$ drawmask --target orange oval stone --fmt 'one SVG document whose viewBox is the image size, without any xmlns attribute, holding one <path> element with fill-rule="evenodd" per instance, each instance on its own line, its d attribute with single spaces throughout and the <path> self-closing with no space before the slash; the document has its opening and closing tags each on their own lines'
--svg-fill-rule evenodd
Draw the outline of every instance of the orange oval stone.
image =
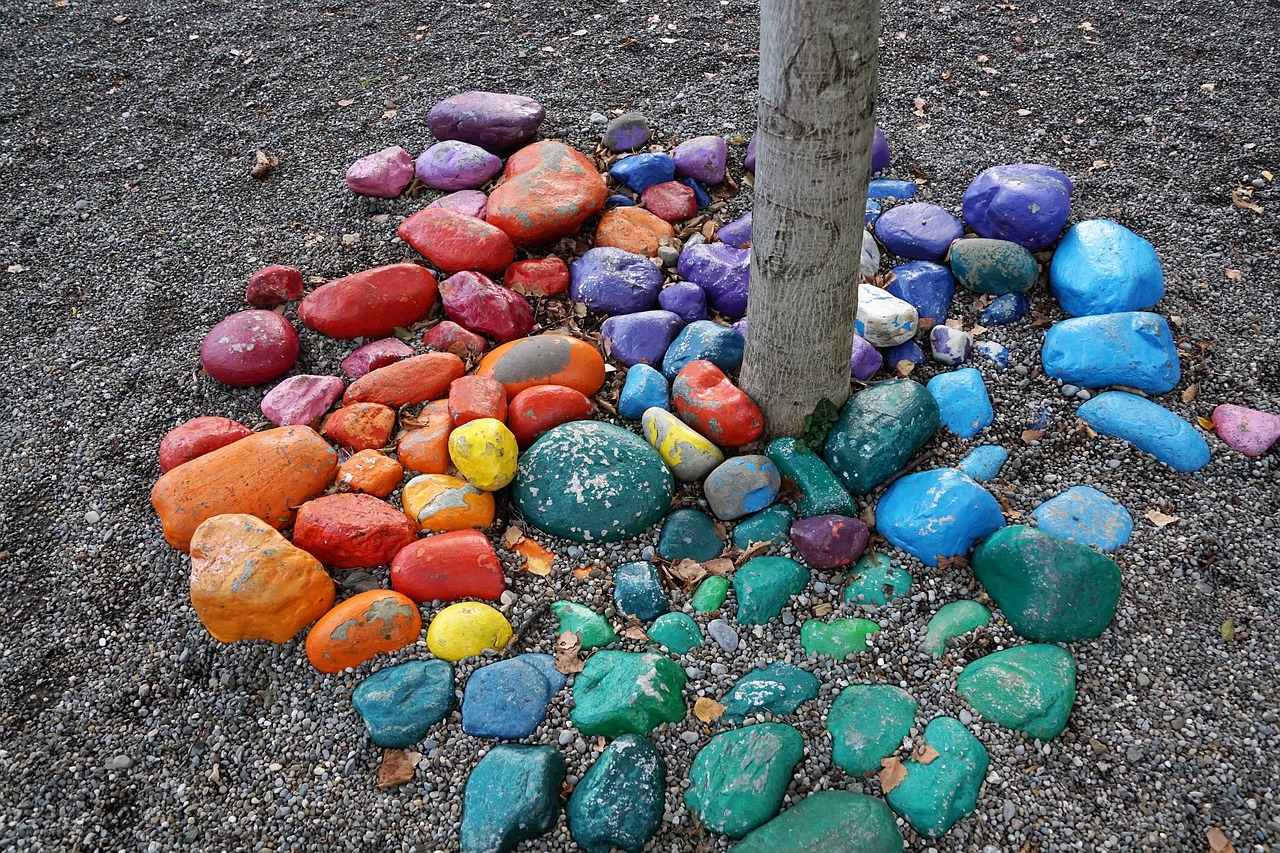
<svg viewBox="0 0 1280 853">
<path fill-rule="evenodd" d="M 525 147 L 510 157 L 504 170 L 502 183 L 489 195 L 485 220 L 506 232 L 516 244 L 525 245 L 549 243 L 577 232 L 584 222 L 602 209 L 607 195 L 604 179 L 589 158 L 561 142 L 545 140 Z"/>
<path fill-rule="evenodd" d="M 487 527 L 494 521 L 495 503 L 492 493 L 481 490 L 464 479 L 443 474 L 437 475 L 428 474 L 415 477 L 406 484 L 402 492 L 402 501 L 406 515 L 423 531 L 440 532 Z"/>
<path fill-rule="evenodd" d="M 508 425 L 522 450 L 530 446 L 545 432 L 556 426 L 573 421 L 592 419 L 593 405 L 590 399 L 576 389 L 555 385 L 529 387 L 522 391 L 511 400 L 508 411 Z"/>
<path fill-rule="evenodd" d="M 675 238 L 675 230 L 672 225 L 645 209 L 635 206 L 614 208 L 605 212 L 596 229 L 594 247 L 615 247 L 634 254 L 652 257 L 656 256 L 663 237 Z"/>
<path fill-rule="evenodd" d="M 404 420 L 404 425 L 410 429 L 397 442 L 397 458 L 407 470 L 420 474 L 444 474 L 451 465 L 447 442 L 454 424 L 446 402 L 442 400 L 429 403 L 422 408 L 416 418 Z"/>
<path fill-rule="evenodd" d="M 336 673 L 350 667 L 355 667 L 379 654 L 396 651 L 417 641 L 422 629 L 422 619 L 416 605 L 408 597 L 392 590 L 377 589 L 361 593 L 340 603 L 319 620 L 309 633 L 305 644 L 308 658 L 317 670 L 324 673 Z"/>
<path fill-rule="evenodd" d="M 397 409 L 403 406 L 436 399 L 445 396 L 451 382 L 465 374 L 464 362 L 453 353 L 433 352 L 401 360 L 370 372 L 352 383 L 347 389 L 343 398 L 344 406 L 359 402 L 375 402 Z"/>
<path fill-rule="evenodd" d="M 417 527 L 388 503 L 370 495 L 347 493 L 330 495 L 307 502 L 299 509 L 293 533 L 293 542 L 326 565 L 344 569 L 367 568 L 388 564 L 401 549 L 417 540 Z"/>
<path fill-rule="evenodd" d="M 604 385 L 605 373 L 603 356 L 587 342 L 569 336 L 548 334 L 513 341 L 496 348 L 483 358 L 476 370 L 476 375 L 491 377 L 504 385 L 509 399 L 527 388 L 542 385 L 559 385 L 572 388 L 587 396 L 595 394 Z"/>
<path fill-rule="evenodd" d="M 374 450 L 362 450 L 349 458 L 340 466 L 337 479 L 338 484 L 354 492 L 372 495 L 381 498 L 387 497 L 401 484 L 405 471 L 399 462 Z"/>
<path fill-rule="evenodd" d="M 394 427 L 396 414 L 390 407 L 377 403 L 355 403 L 336 410 L 327 417 L 323 428 L 326 435 L 341 446 L 356 451 L 377 449 L 386 446 Z"/>
</svg>

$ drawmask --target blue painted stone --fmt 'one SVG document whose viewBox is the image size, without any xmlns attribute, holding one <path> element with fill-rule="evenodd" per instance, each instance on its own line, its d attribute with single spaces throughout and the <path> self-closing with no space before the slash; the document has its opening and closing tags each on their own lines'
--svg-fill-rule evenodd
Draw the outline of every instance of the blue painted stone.
<svg viewBox="0 0 1280 853">
<path fill-rule="evenodd" d="M 605 320 L 601 327 L 601 344 L 605 355 L 627 367 L 642 363 L 652 365 L 658 365 L 670 344 L 685 324 L 679 316 L 669 311 L 661 310 L 651 310 L 636 313 L 615 315 Z"/>
<path fill-rule="evenodd" d="M 891 543 L 913 555 L 929 566 L 936 566 L 938 556 L 966 556 L 973 544 L 1003 526 L 1005 522 L 1000 506 L 994 497 L 966 474 L 953 468 L 941 468 L 909 475 L 893 483 L 881 498 L 875 510 L 877 531 Z"/>
<path fill-rule="evenodd" d="M 980 340 L 975 343 L 974 351 L 1002 371 L 1008 367 L 1010 360 L 1010 355 L 1008 349 L 994 341 Z"/>
<path fill-rule="evenodd" d="M 911 181 L 884 179 L 874 179 L 869 182 L 868 189 L 868 199 L 889 199 L 904 200 L 914 197 L 916 190 L 916 184 Z"/>
<path fill-rule="evenodd" d="M 752 213 L 748 212 L 741 217 L 723 226 L 716 232 L 716 236 L 719 241 L 738 249 L 746 248 L 752 237 Z"/>
<path fill-rule="evenodd" d="M 585 304 L 588 309 L 609 315 L 628 314 L 648 310 L 654 306 L 663 280 L 663 272 L 647 258 L 612 247 L 598 247 L 591 249 L 571 264 L 570 271 L 570 296 L 573 301 Z"/>
<path fill-rule="evenodd" d="M 735 329 L 709 321 L 697 321 L 686 326 L 668 348 L 662 362 L 662 371 L 669 381 L 693 360 L 709 360 L 727 374 L 735 370 L 741 365 L 745 340 Z"/>
<path fill-rule="evenodd" d="M 867 380 L 883 367 L 884 361 L 883 356 L 869 343 L 859 335 L 855 334 L 852 341 L 851 364 L 851 377 L 863 381 Z"/>
<path fill-rule="evenodd" d="M 1052 246 L 1066 222 L 1070 211 L 1071 182 L 1063 173 L 1045 166 L 1034 164 L 1010 164 L 991 167 L 979 174 L 969 186 L 961 200 L 964 220 L 981 237 L 1007 240 L 1023 246 L 1032 252 L 1040 252 Z"/>
<path fill-rule="evenodd" d="M 713 520 L 705 514 L 695 509 L 683 508 L 671 512 L 664 521 L 658 543 L 658 555 L 673 564 L 685 559 L 701 562 L 719 557 L 724 549 L 724 543 L 717 532 Z"/>
<path fill-rule="evenodd" d="M 884 133 L 880 127 L 876 126 L 874 132 L 871 160 L 871 171 L 875 173 L 889 167 L 891 158 L 891 152 Z"/>
<path fill-rule="evenodd" d="M 659 306 L 664 310 L 674 313 L 685 323 L 708 319 L 706 292 L 697 285 L 690 282 L 676 281 L 661 290 L 658 297 Z"/>
<path fill-rule="evenodd" d="M 679 182 L 693 190 L 695 198 L 696 205 L 699 210 L 704 209 L 712 203 L 713 199 L 702 184 L 693 178 L 686 177 L 679 179 Z"/>
<path fill-rule="evenodd" d="M 754 669 L 739 680 L 724 698 L 725 717 L 731 720 L 738 720 L 749 715 L 764 712 L 780 715 L 793 714 L 800 705 L 817 697 L 820 687 L 819 679 L 805 670 L 784 662 L 774 661 L 761 668 Z"/>
<path fill-rule="evenodd" d="M 985 326 L 999 326 L 1012 324 L 1025 317 L 1029 310 L 1029 302 L 1022 293 L 1006 293 L 995 298 L 980 315 L 980 323 Z"/>
<path fill-rule="evenodd" d="M 610 175 L 617 181 L 625 185 L 638 195 L 654 185 L 675 180 L 675 162 L 669 155 L 657 153 L 643 153 L 619 159 L 610 169 Z"/>
<path fill-rule="evenodd" d="M 448 662 L 441 660 L 407 662 L 381 670 L 365 679 L 356 687 L 352 697 L 353 704 L 364 721 L 372 740 L 384 748 L 405 748 L 420 742 L 430 727 L 440 721 L 452 710 L 455 701 L 453 668 Z"/>
<path fill-rule="evenodd" d="M 926 388 L 938 404 L 941 424 L 960 437 L 969 438 L 993 422 L 993 409 L 987 389 L 980 373 L 975 368 L 964 368 L 947 373 L 938 374 L 927 383 Z"/>
<path fill-rule="evenodd" d="M 929 337 L 931 350 L 934 359 L 943 364 L 953 366 L 961 364 L 967 361 L 972 352 L 975 341 L 973 334 L 962 330 L 943 325 L 938 325 L 931 328 Z"/>
<path fill-rule="evenodd" d="M 550 654 L 536 653 L 526 653 L 518 656 L 520 660 L 538 669 L 543 675 L 549 686 L 550 695 L 554 696 L 560 690 L 564 688 L 567 682 L 567 676 L 556 670 L 554 657 Z"/>
<path fill-rule="evenodd" d="M 468 779 L 464 792 L 459 853 L 511 853 L 520 842 L 540 837 L 554 826 L 561 809 L 561 791 L 566 775 L 566 766 L 563 758 L 554 747 L 517 744 L 500 744 L 493 747 L 478 763 Z"/>
<path fill-rule="evenodd" d="M 916 365 L 924 364 L 928 359 L 920 346 L 914 340 L 910 340 L 881 350 L 883 357 L 884 363 L 891 372 L 900 361 L 907 361 Z"/>
<path fill-rule="evenodd" d="M 625 382 L 619 398 L 618 412 L 621 417 L 630 420 L 640 420 L 647 409 L 653 407 L 669 410 L 669 387 L 667 379 L 656 369 L 646 364 L 638 364 L 628 369 Z"/>
<path fill-rule="evenodd" d="M 787 542 L 791 525 L 795 519 L 795 512 L 785 504 L 775 504 L 738 523 L 734 530 L 732 537 L 733 545 L 744 550 L 754 542 L 770 542 L 775 546 L 779 546 Z"/>
<path fill-rule="evenodd" d="M 1105 551 L 1117 549 L 1128 541 L 1133 529 L 1132 517 L 1125 508 L 1102 492 L 1087 486 L 1074 486 L 1063 493 L 1041 504 L 1031 513 L 1041 531 Z"/>
<path fill-rule="evenodd" d="M 1163 273 L 1156 252 L 1150 243 L 1119 224 L 1106 220 L 1087 220 L 1070 227 L 1055 251 L 1050 268 L 1049 285 L 1064 311 L 1074 316 L 1083 316 L 1138 311 L 1151 307 L 1163 297 L 1165 289 Z"/>
<path fill-rule="evenodd" d="M 1109 391 L 1100 394 L 1079 407 L 1076 414 L 1099 433 L 1124 440 L 1181 472 L 1195 472 L 1208 463 L 1210 456 L 1208 444 L 1193 426 L 1170 411 L 1151 401 L 1125 392 Z"/>
<path fill-rule="evenodd" d="M 608 853 L 618 850 L 628 853 L 640 853 L 659 826 L 663 815 L 667 773 L 665 762 L 653 745 L 644 736 L 624 734 L 609 744 L 574 789 L 565 812 L 573 838 L 586 853 Z"/>
<path fill-rule="evenodd" d="M 475 737 L 506 739 L 519 739 L 532 735 L 545 718 L 552 691 L 540 665 L 536 665 L 518 656 L 477 668 L 467 681 L 462 706 L 462 727 L 464 732 Z"/>
<path fill-rule="evenodd" d="M 755 170 L 755 160 L 757 140 L 756 136 L 753 132 L 744 155 L 744 169 L 754 174 Z"/>
<path fill-rule="evenodd" d="M 983 445 L 973 449 L 958 463 L 957 468 L 981 483 L 995 478 L 1008 458 L 1009 454 L 1005 448 L 998 445 Z"/>
<path fill-rule="evenodd" d="M 760 511 L 774 502 L 777 498 L 781 483 L 781 477 L 777 467 L 766 455 L 748 454 L 727 459 L 709 474 L 703 484 L 704 493 L 710 508 L 717 517 L 724 520 L 732 520 Z"/>
<path fill-rule="evenodd" d="M 703 288 L 711 307 L 728 317 L 740 318 L 746 313 L 750 273 L 749 269 L 750 249 L 738 249 L 724 243 L 700 243 L 686 248 L 681 252 L 677 265 L 677 273 L 680 278 L 694 283 Z"/>
<path fill-rule="evenodd" d="M 605 205 L 606 209 L 635 206 L 636 202 L 631 198 L 622 194 L 612 194 L 606 200 Z"/>
<path fill-rule="evenodd" d="M 873 199 L 868 199 L 865 206 L 864 225 L 869 228 L 873 226 L 882 212 L 882 205 L 877 201 Z"/>
<path fill-rule="evenodd" d="M 1046 375 L 1085 388 L 1101 388 L 1113 385 L 1124 385 L 1155 395 L 1171 391 L 1181 379 L 1179 354 L 1164 317 L 1148 312 L 1124 312 L 1073 318 L 1057 323 L 1045 335 L 1041 356 Z"/>
<path fill-rule="evenodd" d="M 647 143 L 651 137 L 650 130 L 643 115 L 638 112 L 629 112 L 615 118 L 608 123 L 602 141 L 603 146 L 614 152 L 627 151 Z"/>
<path fill-rule="evenodd" d="M 669 604 L 656 568 L 652 563 L 645 561 L 620 564 L 614 571 L 614 598 L 620 612 L 646 622 L 650 621 L 669 610 Z"/>
<path fill-rule="evenodd" d="M 897 206 L 883 213 L 878 219 L 876 225 L 876 236 L 886 249 L 904 258 L 921 260 L 938 261 L 944 258 L 951 243 L 963 236 L 963 227 L 957 219 L 941 207 L 927 203 L 918 202 Z"/>
<path fill-rule="evenodd" d="M 893 268 L 894 279 L 886 288 L 888 292 L 916 307 L 920 320 L 932 320 L 935 325 L 941 325 L 947 319 L 955 289 L 955 281 L 948 267 L 929 261 L 913 261 Z"/>
</svg>

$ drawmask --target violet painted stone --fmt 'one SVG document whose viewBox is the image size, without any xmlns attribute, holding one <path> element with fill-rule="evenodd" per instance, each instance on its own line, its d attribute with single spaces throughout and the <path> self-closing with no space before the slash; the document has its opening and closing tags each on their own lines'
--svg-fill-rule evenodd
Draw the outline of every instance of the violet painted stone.
<svg viewBox="0 0 1280 853">
<path fill-rule="evenodd" d="M 414 164 L 411 155 L 402 147 L 392 146 L 356 160 L 347 170 L 345 180 L 349 189 L 359 194 L 384 198 L 393 198 L 399 196 L 411 181 L 414 175 Z"/>
<path fill-rule="evenodd" d="M 707 135 L 692 138 L 676 146 L 672 153 L 678 176 L 690 178 L 708 184 L 713 185 L 721 183 L 725 178 L 727 155 L 727 144 L 721 136 Z"/>
<path fill-rule="evenodd" d="M 661 308 L 677 315 L 686 323 L 707 319 L 707 301 L 705 291 L 695 283 L 684 281 L 676 281 L 659 292 L 658 301 Z"/>
<path fill-rule="evenodd" d="M 699 285 L 706 292 L 709 304 L 723 315 L 737 319 L 746 313 L 750 271 L 750 249 L 738 249 L 723 243 L 702 243 L 684 248 L 677 265 L 677 273 L 683 279 Z"/>
<path fill-rule="evenodd" d="M 933 358 L 940 363 L 952 366 L 963 364 L 972 354 L 974 343 L 973 334 L 943 325 L 933 327 L 930 334 L 930 341 Z"/>
<path fill-rule="evenodd" d="M 963 236 L 964 230 L 960 222 L 944 209 L 936 205 L 922 202 L 916 202 L 897 206 L 881 214 L 876 223 L 876 236 L 888 250 L 904 258 L 920 260 L 939 261 L 944 258 L 951 243 Z"/>
<path fill-rule="evenodd" d="M 867 380 L 884 366 L 884 360 L 880 352 L 863 338 L 855 334 L 852 343 L 851 366 L 851 377 L 860 380 Z"/>
<path fill-rule="evenodd" d="M 435 208 L 446 208 L 482 220 L 486 218 L 487 203 L 488 199 L 486 194 L 479 190 L 461 190 L 444 196 L 429 204 L 428 207 Z"/>
<path fill-rule="evenodd" d="M 640 195 L 649 187 L 673 181 L 675 177 L 675 162 L 669 155 L 662 153 L 642 153 L 623 158 L 615 162 L 610 169 L 610 177 Z"/>
<path fill-rule="evenodd" d="M 355 350 L 340 363 L 340 369 L 348 379 L 355 380 L 378 368 L 383 367 L 410 356 L 414 355 L 414 350 L 398 338 L 391 337 L 374 341 L 364 345 Z"/>
<path fill-rule="evenodd" d="M 920 321 L 931 320 L 936 325 L 941 325 L 947 319 L 955 289 L 955 280 L 947 266 L 929 261 L 912 261 L 893 268 L 894 279 L 885 287 L 888 292 L 916 307 Z"/>
<path fill-rule="evenodd" d="M 1063 173 L 1045 166 L 1034 164 L 1011 164 L 994 166 L 980 173 L 967 188 L 961 203 L 966 223 L 981 237 L 1006 240 L 1020 244 L 1032 252 L 1040 252 L 1053 245 L 1068 218 L 1073 184 Z"/>
<path fill-rule="evenodd" d="M 750 243 L 752 236 L 752 212 L 748 213 L 720 228 L 716 233 L 717 240 L 738 249 L 746 248 Z"/>
<path fill-rule="evenodd" d="M 632 207 L 636 205 L 636 201 L 628 196 L 621 194 L 612 194 L 606 199 L 605 208 L 610 209 L 621 207 Z"/>
<path fill-rule="evenodd" d="M 452 96 L 437 103 L 428 114 L 427 121 L 432 135 L 441 140 L 456 140 L 475 145 L 495 154 L 504 154 L 527 143 L 534 138 L 545 116 L 545 110 L 536 100 L 520 95 L 479 91 L 469 91 Z"/>
<path fill-rule="evenodd" d="M 425 185 L 433 189 L 448 191 L 474 189 L 483 185 L 498 175 L 503 167 L 501 159 L 478 146 L 459 141 L 438 142 L 425 150 L 415 159 L 415 170 L 418 177 Z"/>
<path fill-rule="evenodd" d="M 754 174 L 755 170 L 755 161 L 757 138 L 755 134 L 753 134 L 748 144 L 744 158 L 744 169 Z"/>
<path fill-rule="evenodd" d="M 439 289 L 441 302 L 448 318 L 470 331 L 491 337 L 501 343 L 527 336 L 534 324 L 533 310 L 525 298 L 506 287 L 497 284 L 483 274 L 472 271 L 462 271 L 440 282 Z"/>
<path fill-rule="evenodd" d="M 891 158 L 891 152 L 884 133 L 880 126 L 875 127 L 871 158 L 871 171 L 875 173 L 887 168 L 890 164 Z"/>
<path fill-rule="evenodd" d="M 745 343 L 747 331 L 747 318 L 743 317 L 732 324 L 731 328 L 739 334 Z"/>
<path fill-rule="evenodd" d="M 617 152 L 631 150 L 648 142 L 651 137 L 650 130 L 643 115 L 638 112 L 629 112 L 615 118 L 608 123 L 602 141 L 603 146 L 612 151 Z"/>
<path fill-rule="evenodd" d="M 1212 414 L 1212 420 L 1215 425 L 1217 435 L 1230 447 L 1250 457 L 1262 456 L 1280 437 L 1280 416 L 1250 408 L 1231 404 L 1223 404 L 1216 407 Z"/>
<path fill-rule="evenodd" d="M 652 310 L 642 312 L 612 316 L 605 320 L 601 327 L 601 345 L 606 355 L 627 367 L 639 364 L 659 365 L 666 350 L 685 324 L 679 316 L 667 310 Z"/>
<path fill-rule="evenodd" d="M 662 270 L 645 257 L 612 247 L 597 247 L 589 250 L 571 264 L 570 271 L 570 296 L 573 301 L 583 303 L 590 310 L 611 315 L 628 314 L 648 310 L 656 303 L 663 279 Z"/>
<path fill-rule="evenodd" d="M 865 523 L 858 519 L 836 514 L 827 514 L 799 520 L 792 525 L 790 535 L 792 544 L 806 564 L 815 569 L 831 569 L 852 564 L 861 556 L 868 542 L 869 532 Z"/>
<path fill-rule="evenodd" d="M 279 383 L 264 396 L 260 407 L 263 415 L 276 426 L 312 425 L 322 417 L 344 392 L 344 383 L 337 377 L 313 375 L 297 375 L 288 378 Z"/>
</svg>

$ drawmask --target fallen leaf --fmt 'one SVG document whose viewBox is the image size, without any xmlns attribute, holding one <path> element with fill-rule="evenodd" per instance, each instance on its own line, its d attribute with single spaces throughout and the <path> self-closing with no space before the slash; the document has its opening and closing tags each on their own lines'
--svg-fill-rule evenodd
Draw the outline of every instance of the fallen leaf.
<svg viewBox="0 0 1280 853">
<path fill-rule="evenodd" d="M 421 759 L 421 754 L 401 750 L 389 749 L 384 749 L 382 762 L 378 774 L 377 787 L 383 789 L 397 786 L 413 780 L 416 762 Z"/>
<path fill-rule="evenodd" d="M 976 59 L 977 63 L 981 65 L 986 63 L 989 59 L 988 55 L 979 54 Z"/>
<path fill-rule="evenodd" d="M 555 668 L 559 672 L 566 675 L 580 672 L 584 669 L 584 664 L 580 656 L 581 644 L 581 637 L 576 632 L 566 631 L 557 636 L 554 659 Z"/>
<path fill-rule="evenodd" d="M 1211 83 L 1205 83 L 1200 85 L 1200 89 L 1207 92 L 1214 92 L 1217 84 Z"/>
<path fill-rule="evenodd" d="M 1220 632 L 1223 639 L 1229 641 L 1235 639 L 1236 629 L 1235 619 L 1229 618 L 1220 625 Z"/>
<path fill-rule="evenodd" d="M 894 370 L 895 374 L 900 378 L 907 378 L 916 367 L 915 363 L 907 359 L 903 359 L 896 364 Z"/>
<path fill-rule="evenodd" d="M 1264 169 L 1260 171 L 1260 175 L 1268 182 L 1272 182 L 1273 178 L 1273 174 L 1269 171 Z"/>
<path fill-rule="evenodd" d="M 812 610 L 814 617 L 820 618 L 830 614 L 834 609 L 833 605 L 828 602 L 820 602 L 815 604 Z"/>
<path fill-rule="evenodd" d="M 882 793 L 887 794 L 904 781 L 907 775 L 907 769 L 901 760 L 896 755 L 881 760 L 882 769 L 879 773 L 879 779 Z"/>
<path fill-rule="evenodd" d="M 926 743 L 922 742 L 913 748 L 912 759 L 923 765 L 928 765 L 939 756 L 938 752 Z"/>
<path fill-rule="evenodd" d="M 1093 32 L 1095 28 L 1090 21 L 1084 21 L 1079 25 L 1079 29 L 1089 32 Z"/>
<path fill-rule="evenodd" d="M 920 96 L 916 96 L 913 100 L 914 107 L 913 114 L 923 118 L 925 115 L 925 108 L 927 104 L 926 100 Z"/>
<path fill-rule="evenodd" d="M 1195 399 L 1199 392 L 1199 388 L 1198 384 L 1192 384 L 1185 389 L 1181 394 L 1181 398 L 1184 403 L 1190 403 Z"/>
<path fill-rule="evenodd" d="M 649 639 L 642 624 L 634 617 L 630 617 L 628 626 L 624 631 L 624 636 L 629 639 L 640 641 L 645 641 Z"/>
<path fill-rule="evenodd" d="M 1246 191 L 1241 188 L 1232 191 L 1231 198 L 1233 205 L 1238 208 L 1248 210 L 1261 215 L 1264 211 L 1262 207 L 1249 200 L 1252 191 Z"/>
<path fill-rule="evenodd" d="M 279 159 L 275 156 L 268 153 L 262 150 L 256 150 L 254 157 L 254 163 L 250 173 L 252 177 L 258 180 L 265 180 L 270 174 L 279 163 Z"/>
<path fill-rule="evenodd" d="M 976 325 L 971 329 L 969 330 L 971 335 L 976 337 L 984 334 L 989 330 L 985 327 L 980 325 Z"/>
<path fill-rule="evenodd" d="M 581 579 L 589 577 L 593 567 L 589 566 L 581 566 L 573 569 L 572 571 L 575 577 Z"/>
<path fill-rule="evenodd" d="M 1145 517 L 1153 523 L 1158 528 L 1163 528 L 1181 519 L 1176 516 L 1166 515 L 1158 510 L 1152 509 L 1147 512 Z"/>
<path fill-rule="evenodd" d="M 507 527 L 504 533 L 502 541 L 504 546 L 509 550 L 513 548 L 525 539 L 523 532 L 519 527 L 513 525 Z"/>
<path fill-rule="evenodd" d="M 1243 280 L 1244 276 L 1241 270 L 1237 269 L 1227 269 L 1225 274 L 1228 279 L 1234 281 L 1238 282 Z"/>
<path fill-rule="evenodd" d="M 12 264 L 7 267 L 6 271 L 11 274 L 15 274 L 23 272 L 25 269 L 25 267 L 19 264 Z"/>
<path fill-rule="evenodd" d="M 945 322 L 945 326 L 958 330 L 963 330 L 963 321 L 959 318 L 948 318 Z"/>
<path fill-rule="evenodd" d="M 1209 846 L 1210 853 L 1234 853 L 1235 849 L 1231 840 L 1219 827 L 1212 827 L 1207 830 L 1206 835 Z"/>
<path fill-rule="evenodd" d="M 112 18 L 112 21 L 117 24 L 120 24 L 128 20 L 128 16 L 122 14 L 116 16 Z"/>
<path fill-rule="evenodd" d="M 694 709 L 695 716 L 704 723 L 710 723 L 720 718 L 726 709 L 726 706 L 714 700 L 704 696 L 699 696 L 695 702 Z"/>
<path fill-rule="evenodd" d="M 666 569 L 668 574 L 687 588 L 691 588 L 707 576 L 707 572 L 700 562 L 686 558 Z"/>
<path fill-rule="evenodd" d="M 352 106 L 355 102 L 355 98 L 344 98 L 346 99 L 341 99 L 336 102 L 338 106 L 345 107 Z"/>
<path fill-rule="evenodd" d="M 1197 417 L 1197 423 L 1204 430 L 1212 432 L 1216 430 L 1216 425 L 1213 421 L 1203 417 Z"/>
<path fill-rule="evenodd" d="M 754 557 L 767 551 L 773 545 L 773 539 L 758 542 L 754 541 L 749 542 L 748 547 L 739 554 L 735 561 L 737 566 L 741 566 Z"/>
<path fill-rule="evenodd" d="M 1030 444 L 1043 438 L 1045 431 L 1037 429 L 1027 429 L 1022 432 L 1021 439 L 1025 444 Z"/>
<path fill-rule="evenodd" d="M 385 119 L 389 119 L 394 117 L 398 114 L 399 110 L 394 108 L 385 110 L 382 116 Z"/>
<path fill-rule="evenodd" d="M 547 550 L 533 540 L 525 538 L 511 549 L 525 558 L 525 569 L 532 574 L 545 577 L 551 573 L 554 557 L 554 553 Z"/>
<path fill-rule="evenodd" d="M 938 568 L 943 571 L 948 570 L 953 567 L 967 570 L 970 566 L 968 559 L 962 555 L 956 555 L 952 556 L 944 555 L 937 555 L 936 557 Z"/>
<path fill-rule="evenodd" d="M 983 98 L 989 97 L 989 92 L 985 90 L 979 90 L 978 95 Z"/>
<path fill-rule="evenodd" d="M 953 73 L 949 70 L 944 70 L 941 75 L 941 81 L 946 82 L 950 81 Z"/>
<path fill-rule="evenodd" d="M 734 571 L 735 567 L 734 561 L 726 558 L 716 558 L 711 560 L 702 562 L 702 566 L 709 574 L 726 576 L 730 574 Z"/>
</svg>

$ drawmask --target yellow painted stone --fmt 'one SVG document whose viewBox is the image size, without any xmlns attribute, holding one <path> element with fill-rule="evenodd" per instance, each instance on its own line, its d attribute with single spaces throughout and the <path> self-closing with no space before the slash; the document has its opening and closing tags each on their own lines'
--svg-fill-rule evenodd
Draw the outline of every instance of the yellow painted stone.
<svg viewBox="0 0 1280 853">
<path fill-rule="evenodd" d="M 670 412 L 658 407 L 652 407 L 644 412 L 642 419 L 642 430 L 645 437 L 658 453 L 677 479 L 688 482 L 702 479 L 725 460 L 723 453 L 716 445 L 698 433 Z"/>
<path fill-rule="evenodd" d="M 485 649 L 502 650 L 512 637 L 512 626 L 500 612 L 488 605 L 476 602 L 460 602 L 444 608 L 433 618 L 428 628 L 426 641 L 430 652 L 440 659 L 455 662 L 467 657 L 481 654 Z"/>
<path fill-rule="evenodd" d="M 440 474 L 428 474 L 415 477 L 406 484 L 402 492 L 402 503 L 406 515 L 424 531 L 439 532 L 487 527 L 493 522 L 495 511 L 494 496 L 461 478 Z"/>
<path fill-rule="evenodd" d="M 480 418 L 455 428 L 450 434 L 448 444 L 451 460 L 460 473 L 473 485 L 480 489 L 490 492 L 503 488 L 515 478 L 518 460 L 518 447 L 515 437 L 505 424 L 495 418 Z"/>
</svg>

